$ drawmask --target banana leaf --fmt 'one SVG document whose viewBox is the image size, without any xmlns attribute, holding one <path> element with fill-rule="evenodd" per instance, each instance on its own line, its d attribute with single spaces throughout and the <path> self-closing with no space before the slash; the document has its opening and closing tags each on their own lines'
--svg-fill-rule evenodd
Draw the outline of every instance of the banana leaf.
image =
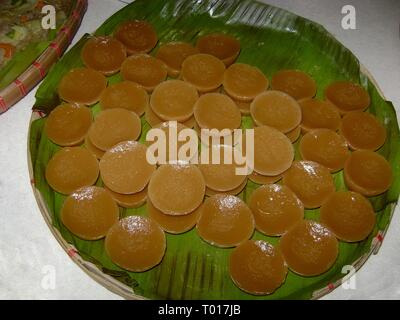
<svg viewBox="0 0 400 320">
<path fill-rule="evenodd" d="M 49 45 L 55 39 L 60 28 L 62 24 L 58 24 L 56 30 L 49 30 L 46 39 L 38 42 L 30 43 L 27 47 L 22 50 L 18 51 L 12 58 L 0 71 L 0 90 L 6 87 L 11 83 L 32 64 Z M 66 18 L 70 15 L 73 7 L 75 6 L 76 0 L 71 0 L 68 6 L 68 12 L 66 12 Z"/>
<path fill-rule="evenodd" d="M 238 289 L 231 280 L 228 273 L 228 259 L 232 249 L 220 249 L 209 245 L 202 241 L 194 229 L 182 235 L 167 235 L 167 251 L 161 264 L 146 272 L 140 273 L 128 272 L 113 264 L 104 251 L 104 241 L 84 241 L 71 234 L 60 221 L 60 209 L 64 200 L 63 196 L 51 190 L 44 177 L 45 168 L 48 161 L 59 148 L 50 142 L 43 130 L 45 118 L 32 122 L 30 132 L 30 152 L 35 184 L 46 204 L 54 228 L 58 230 L 65 241 L 73 245 L 83 259 L 95 264 L 103 272 L 114 277 L 128 286 L 138 295 L 148 298 L 165 299 L 309 299 L 319 295 L 318 291 L 343 278 L 342 268 L 370 254 L 373 241 L 378 232 L 384 232 L 387 228 L 400 191 L 400 148 L 399 129 L 393 105 L 382 97 L 372 81 L 361 71 L 358 59 L 320 25 L 281 9 L 249 0 L 224 1 L 220 0 L 169 0 L 137 0 L 112 16 L 96 31 L 96 35 L 110 35 L 117 25 L 124 21 L 132 19 L 145 19 L 154 25 L 160 39 L 159 44 L 174 40 L 194 42 L 198 36 L 213 32 L 227 32 L 240 40 L 242 48 L 238 61 L 257 66 L 269 77 L 278 70 L 288 68 L 300 69 L 310 74 L 318 84 L 318 97 L 322 97 L 324 88 L 330 83 L 337 80 L 349 80 L 359 83 L 368 90 L 372 102 L 368 111 L 374 114 L 385 124 L 388 135 L 386 143 L 379 151 L 391 164 L 394 174 L 394 179 L 390 190 L 382 195 L 370 199 L 376 211 L 377 223 L 373 232 L 366 240 L 356 243 L 340 243 L 340 251 L 337 261 L 329 271 L 317 277 L 302 277 L 289 271 L 286 281 L 274 294 L 267 296 L 253 296 Z M 52 69 L 37 92 L 35 108 L 48 114 L 58 103 L 57 86 L 64 74 L 73 67 L 81 66 L 80 51 L 89 36 L 85 35 Z M 146 206 L 136 209 L 121 209 L 121 216 L 136 215 L 147 215 Z M 246 201 L 253 190 L 259 186 L 250 181 L 240 197 Z M 346 189 L 341 171 L 334 176 L 337 189 Z M 274 244 L 278 244 L 279 238 L 268 237 L 256 232 L 252 238 L 266 240 Z M 306 219 L 319 219 L 319 210 L 306 210 Z M 243 117 L 242 128 L 251 128 L 253 124 L 250 117 Z M 140 139 L 142 142 L 150 126 L 142 118 L 143 132 Z M 119 74 L 109 78 L 110 83 L 121 81 Z M 99 110 L 99 105 L 93 105 L 92 110 L 95 115 Z M 296 159 L 300 158 L 296 142 Z"/>
</svg>

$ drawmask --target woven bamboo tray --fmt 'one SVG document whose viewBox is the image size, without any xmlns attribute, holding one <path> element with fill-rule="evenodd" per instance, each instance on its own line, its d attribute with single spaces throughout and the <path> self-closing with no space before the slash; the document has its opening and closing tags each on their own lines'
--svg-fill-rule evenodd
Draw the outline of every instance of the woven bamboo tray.
<svg viewBox="0 0 400 320">
<path fill-rule="evenodd" d="M 27 95 L 46 75 L 50 68 L 62 55 L 71 42 L 80 25 L 87 8 L 88 3 L 87 0 L 76 0 L 74 6 L 71 10 L 71 14 L 60 29 L 60 30 L 56 37 L 39 57 L 20 75 L 9 85 L 0 91 L 0 114 L 2 114 Z"/>
</svg>

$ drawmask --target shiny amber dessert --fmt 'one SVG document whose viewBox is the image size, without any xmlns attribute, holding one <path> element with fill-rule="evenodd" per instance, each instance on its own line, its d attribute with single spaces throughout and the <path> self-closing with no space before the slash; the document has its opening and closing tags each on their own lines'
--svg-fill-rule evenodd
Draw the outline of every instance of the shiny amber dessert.
<svg viewBox="0 0 400 320">
<path fill-rule="evenodd" d="M 217 58 L 211 55 L 207 54 L 196 54 L 190 56 L 186 58 L 182 65 L 181 76 L 183 80 L 188 82 L 195 86 L 199 92 L 209 92 L 214 90 L 221 86 L 223 79 L 225 70 L 225 66 L 223 62 Z"/>
<path fill-rule="evenodd" d="M 96 117 L 94 122 L 89 131 L 89 137 L 91 142 L 98 148 L 104 151 L 106 151 L 118 143 L 124 141 L 131 140 L 135 140 L 139 138 L 141 131 L 141 121 L 137 114 L 129 110 L 118 108 L 102 110 Z"/>
<path fill-rule="evenodd" d="M 165 121 L 174 120 L 182 122 L 190 119 L 193 115 L 194 106 L 198 98 L 198 93 L 194 86 L 181 80 L 168 80 L 158 85 L 155 89 L 150 100 L 150 106 L 153 112 L 161 119 Z"/>
<path fill-rule="evenodd" d="M 284 92 L 288 94 L 292 97 L 297 100 L 314 97 L 316 93 L 317 89 L 316 82 L 306 73 L 299 70 L 282 70 L 273 75 L 271 82 L 272 89 Z"/>
<path fill-rule="evenodd" d="M 341 118 L 339 113 L 337 109 L 332 103 L 315 99 L 307 99 L 299 101 L 299 104 L 301 108 L 302 114 L 302 118 L 301 127 L 303 131 L 307 132 L 314 129 L 325 128 L 330 129 L 334 131 L 338 130 L 339 126 L 341 122 Z"/>
<path fill-rule="evenodd" d="M 165 65 L 162 61 L 151 56 L 146 54 L 136 54 L 127 58 L 123 63 L 121 67 L 121 75 L 124 80 L 135 82 L 140 85 L 149 92 L 153 91 L 155 87 L 166 79 L 167 75 L 167 69 Z"/>
<path fill-rule="evenodd" d="M 166 64 L 168 71 L 168 75 L 171 77 L 176 77 L 180 74 L 183 62 L 186 58 L 190 56 L 198 53 L 198 50 L 188 43 L 184 42 L 171 42 L 161 45 L 157 52 L 156 57 L 161 60 Z"/>
<path fill-rule="evenodd" d="M 121 42 L 116 39 L 112 37 L 107 36 L 91 37 L 85 44 L 81 52 L 81 56 L 82 60 L 86 67 L 96 70 L 106 75 L 111 75 L 119 71 L 121 66 L 127 55 L 125 47 Z"/>
<path fill-rule="evenodd" d="M 63 146 L 72 146 L 81 143 L 84 139 L 92 123 L 92 117 L 90 109 L 88 107 L 74 104 L 61 104 L 52 110 L 45 123 L 45 131 L 49 139 L 56 144 Z"/>
<path fill-rule="evenodd" d="M 330 84 L 325 90 L 325 98 L 336 106 L 342 114 L 352 111 L 360 110 L 361 111 L 365 110 L 369 106 L 370 102 L 370 97 L 367 91 L 362 87 L 358 84 L 347 81 L 340 81 Z"/>
<path fill-rule="evenodd" d="M 314 161 L 319 163 L 331 170 L 332 173 L 343 169 L 345 162 L 350 154 L 347 144 L 344 138 L 336 133 L 336 132 L 329 129 L 316 129 L 309 132 L 303 136 L 300 142 L 300 152 L 302 159 Z"/>
<path fill-rule="evenodd" d="M 239 54 L 240 50 L 240 42 L 235 38 L 231 36 L 224 34 L 218 33 L 214 33 L 216 34 L 211 34 L 200 37 L 197 41 L 196 48 L 202 53 L 209 54 L 214 56 L 223 61 L 226 66 L 228 66 L 234 62 Z"/>
<path fill-rule="evenodd" d="M 149 164 L 146 157 L 147 147 L 139 142 L 133 141 L 124 141 L 114 146 L 106 152 L 100 161 L 100 171 L 101 177 L 105 185 L 114 192 L 122 194 L 133 194 L 142 191 L 147 185 L 151 177 L 157 166 Z"/>
<path fill-rule="evenodd" d="M 287 133 L 293 130 L 300 125 L 301 119 L 301 110 L 297 101 L 285 93 L 278 91 L 267 91 L 257 96 L 252 103 L 250 109 L 253 120 L 259 126 L 266 125 L 275 128 L 284 133 Z"/>
<path fill-rule="evenodd" d="M 220 247 L 232 247 L 237 246 L 249 239 L 252 235 L 254 231 L 254 219 L 251 211 L 247 205 L 239 198 L 233 195 L 221 194 L 217 194 L 206 199 L 202 205 L 200 218 L 197 224 L 197 232 L 201 238 L 212 245 Z"/>
<path fill-rule="evenodd" d="M 162 229 L 166 232 L 173 234 L 178 234 L 186 232 L 192 229 L 196 224 L 199 218 L 200 214 L 200 209 L 198 208 L 192 212 L 186 215 L 168 215 L 163 213 L 154 206 L 151 201 L 147 201 L 147 210 L 149 217 L 159 224 Z"/>
<path fill-rule="evenodd" d="M 329 270 L 335 262 L 338 255 L 338 242 L 334 234 L 327 228 L 323 225 L 317 222 L 309 220 L 303 220 L 282 236 L 280 242 L 280 248 L 286 262 L 290 270 L 303 276 L 316 276 Z"/>
<path fill-rule="evenodd" d="M 388 190 L 392 181 L 392 170 L 388 161 L 382 156 L 374 152 L 366 150 L 359 150 L 353 152 L 347 160 L 344 169 L 344 176 L 346 184 L 349 189 L 360 193 L 366 196 L 373 196 L 378 195 Z"/>
<path fill-rule="evenodd" d="M 340 132 L 353 150 L 369 150 L 374 151 L 380 148 L 385 143 L 386 137 L 386 129 L 376 117 L 369 113 L 360 111 L 355 111 L 346 114 L 341 121 Z"/>
<path fill-rule="evenodd" d="M 149 103 L 149 98 L 147 92 L 139 85 L 133 82 L 127 81 L 123 81 L 118 83 L 111 85 L 105 89 L 102 93 L 100 97 L 100 104 L 103 110 L 106 109 L 121 108 L 129 110 L 134 112 L 140 117 L 144 112 Z"/>
<path fill-rule="evenodd" d="M 340 191 L 331 195 L 322 205 L 320 211 L 320 221 L 327 227 L 341 240 L 348 242 L 355 242 L 365 240 L 372 231 L 375 225 L 376 218 L 375 213 L 371 204 L 368 200 L 359 193 L 348 191 Z"/>
<path fill-rule="evenodd" d="M 156 208 L 165 214 L 174 215 L 184 215 L 192 212 L 199 207 L 203 200 L 205 193 L 205 183 L 201 172 L 197 166 L 188 164 L 167 164 L 159 167 L 156 172 L 152 175 L 149 185 L 148 190 L 149 199 Z"/>
<path fill-rule="evenodd" d="M 218 93 L 209 93 L 201 96 L 194 105 L 194 115 L 198 125 L 202 129 L 212 129 L 214 128 L 220 130 L 227 129 L 231 130 L 239 128 L 241 124 L 241 113 L 237 106 L 232 99 L 225 95 Z"/>
<path fill-rule="evenodd" d="M 46 167 L 45 176 L 48 183 L 55 191 L 64 194 L 70 194 L 81 187 L 93 185 L 97 180 L 99 173 L 99 165 L 97 159 L 91 152 L 84 148 L 80 147 L 68 147 L 62 149 L 54 154 L 54 155 L 49 161 Z"/>
<path fill-rule="evenodd" d="M 234 249 L 230 255 L 229 264 L 229 273 L 235 285 L 245 292 L 255 295 L 265 295 L 273 293 L 276 289 L 280 287 L 286 278 L 287 272 L 287 267 L 280 249 L 273 246 L 267 242 L 262 240 L 248 240 Z"/>
<path fill-rule="evenodd" d="M 241 63 L 236 63 L 227 68 L 224 75 L 224 79 L 223 83 L 224 91 L 233 98 L 237 100 L 247 102 L 252 100 L 258 95 L 265 91 L 268 87 L 269 81 L 262 72 L 256 67 L 247 64 Z"/>
<path fill-rule="evenodd" d="M 128 54 L 141 53 L 146 53 L 152 50 L 158 42 L 158 38 L 156 33 L 152 25 L 146 21 L 140 20 L 136 20 L 123 23 L 118 26 L 114 33 L 114 37 L 122 43 L 126 48 Z"/>
<path fill-rule="evenodd" d="M 302 202 L 305 208 L 310 209 L 320 207 L 323 202 L 335 191 L 335 186 L 333 178 L 330 173 L 329 169 L 322 165 L 312 161 L 294 161 L 290 169 L 286 171 L 282 182 L 291 189 L 298 197 Z"/>
<path fill-rule="evenodd" d="M 72 233 L 85 240 L 96 240 L 105 237 L 108 231 L 119 219 L 119 210 L 117 205 L 110 195 L 102 188 L 94 186 L 90 186 L 79 189 L 66 198 L 61 211 L 61 218 L 62 222 Z"/>
<path fill-rule="evenodd" d="M 61 99 L 70 103 L 74 103 L 88 105 L 92 105 L 99 101 L 101 92 L 107 87 L 107 79 L 103 74 L 95 70 L 87 68 L 77 68 L 71 70 L 63 76 L 58 87 L 58 93 Z"/>
<path fill-rule="evenodd" d="M 304 208 L 302 203 L 294 193 L 286 185 L 271 184 L 261 186 L 252 193 L 249 202 L 249 206 L 253 213 L 255 219 L 256 229 L 262 233 L 269 236 L 279 236 L 283 234 L 304 218 Z"/>
<path fill-rule="evenodd" d="M 294 158 L 294 151 L 290 140 L 281 132 L 271 127 L 265 126 L 261 126 L 254 129 L 254 171 L 259 174 L 269 176 L 276 176 L 287 170 L 291 165 Z M 245 141 L 244 152 L 246 149 L 246 139 L 243 140 Z"/>
<path fill-rule="evenodd" d="M 113 262 L 122 268 L 134 272 L 142 272 L 150 269 L 160 263 L 164 255 L 166 247 L 166 242 L 165 235 L 163 231 L 156 222 L 149 218 L 138 216 L 129 216 L 122 219 L 111 228 L 107 234 L 105 241 L 105 249 L 107 254 Z"/>
</svg>

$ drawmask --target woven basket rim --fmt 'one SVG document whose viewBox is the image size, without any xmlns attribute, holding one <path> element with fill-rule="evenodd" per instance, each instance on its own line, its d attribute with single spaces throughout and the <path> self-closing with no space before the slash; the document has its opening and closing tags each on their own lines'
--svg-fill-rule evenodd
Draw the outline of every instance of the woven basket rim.
<svg viewBox="0 0 400 320">
<path fill-rule="evenodd" d="M 37 86 L 47 73 L 51 67 L 51 66 L 55 64 L 65 51 L 78 30 L 88 5 L 88 0 L 75 0 L 75 4 L 71 9 L 70 14 L 59 29 L 57 34 L 53 40 L 49 44 L 30 65 L 25 68 L 12 82 L 2 89 L 0 91 L 0 114 L 5 112 L 18 102 L 24 98 L 33 88 Z M 47 69 L 37 62 L 43 60 L 48 64 Z M 21 78 L 25 78 L 30 80 L 29 84 L 19 79 Z M 52 50 L 56 51 L 58 55 L 51 55 Z"/>
</svg>

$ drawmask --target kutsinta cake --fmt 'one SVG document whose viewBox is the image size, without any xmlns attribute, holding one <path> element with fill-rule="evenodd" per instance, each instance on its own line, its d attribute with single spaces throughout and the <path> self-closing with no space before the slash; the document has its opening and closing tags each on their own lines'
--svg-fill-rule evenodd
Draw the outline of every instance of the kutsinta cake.
<svg viewBox="0 0 400 320">
<path fill-rule="evenodd" d="M 191 84 L 196 87 L 199 92 L 209 92 L 214 90 L 218 88 L 222 84 L 225 70 L 225 66 L 223 62 L 217 58 L 211 55 L 207 54 L 196 54 L 190 56 L 186 58 L 182 65 L 181 76 L 183 80 Z"/>
<path fill-rule="evenodd" d="M 198 222 L 196 228 L 199 235 L 202 239 L 211 244 L 220 247 L 234 247 L 239 245 L 250 238 L 254 231 L 254 219 L 251 211 L 245 202 L 236 196 L 224 194 L 217 194 L 206 199 L 202 205 L 201 210 L 201 214 Z"/>
<path fill-rule="evenodd" d="M 359 85 L 355 83 L 347 81 L 339 81 L 331 84 L 325 89 L 325 98 L 336 106 L 341 114 L 345 114 L 352 111 L 363 111 L 369 106 L 370 102 L 370 97 L 367 91 Z"/>
<path fill-rule="evenodd" d="M 337 131 L 340 125 L 341 121 L 341 117 L 336 107 L 332 103 L 325 101 L 314 99 L 305 99 L 298 102 L 300 106 L 302 114 L 301 129 L 305 132 L 312 131 L 310 130 L 324 128 L 334 130 L 332 131 Z"/>
<path fill-rule="evenodd" d="M 293 130 L 300 125 L 301 119 L 301 109 L 297 101 L 285 93 L 278 91 L 267 91 L 257 96 L 251 104 L 250 110 L 252 117 L 257 125 L 260 126 L 266 125 L 275 128 L 283 133 L 287 133 Z"/>
<path fill-rule="evenodd" d="M 153 112 L 161 119 L 165 121 L 175 120 L 176 121 L 183 122 L 189 120 L 193 115 L 194 110 L 193 109 L 198 97 L 198 93 L 194 86 L 181 80 L 167 80 L 156 87 L 150 99 L 150 106 Z"/>
<path fill-rule="evenodd" d="M 265 126 L 261 126 L 254 129 L 254 171 L 259 174 L 269 176 L 276 176 L 281 174 L 287 170 L 291 165 L 294 158 L 294 149 L 289 139 L 281 132 L 271 127 Z M 243 140 L 244 142 L 243 151 L 244 153 L 246 149 L 246 138 L 244 135 Z"/>
<path fill-rule="evenodd" d="M 117 73 L 120 69 L 123 62 L 126 58 L 127 55 L 125 47 L 121 42 L 116 39 L 112 37 L 106 36 L 99 37 L 93 37 L 88 40 L 85 44 L 81 52 L 81 58 L 86 67 L 96 70 L 102 73 L 107 76 Z"/>
<path fill-rule="evenodd" d="M 83 239 L 88 240 L 97 240 L 105 237 L 110 228 L 119 220 L 119 210 L 117 204 L 105 189 L 95 186 L 90 186 L 79 189 L 70 195 L 65 201 L 61 210 L 61 219 L 63 223 L 69 230 Z"/>
<path fill-rule="evenodd" d="M 336 172 L 343 169 L 345 162 L 350 154 L 347 143 L 344 138 L 335 132 L 329 129 L 315 129 L 305 134 L 302 138 L 300 142 L 299 148 L 302 159 L 318 162 L 326 167 L 332 172 Z"/>
<path fill-rule="evenodd" d="M 273 75 L 271 82 L 271 86 L 273 90 L 281 91 L 286 93 L 292 97 L 297 100 L 305 99 L 314 97 L 317 91 L 317 87 L 314 79 L 304 72 L 297 70 L 281 70 Z"/>
<path fill-rule="evenodd" d="M 99 101 L 101 93 L 107 86 L 107 78 L 101 73 L 93 69 L 85 68 L 76 68 L 69 71 L 61 80 L 58 87 L 58 93 L 61 99 L 67 102 L 87 105 L 91 105 Z"/>
<path fill-rule="evenodd" d="M 166 248 L 166 241 L 164 232 L 156 222 L 150 218 L 138 216 L 129 216 L 120 220 L 112 226 L 106 236 L 105 243 L 105 250 L 113 262 L 125 269 L 135 272 L 141 272 L 150 269 L 161 262 Z"/>
<path fill-rule="evenodd" d="M 235 100 L 246 102 L 251 101 L 257 96 L 263 92 L 268 88 L 269 82 L 263 73 L 256 67 L 247 64 L 241 63 L 235 63 L 226 69 L 224 74 L 223 83 L 224 91 Z"/>
<path fill-rule="evenodd" d="M 139 116 L 134 112 L 120 108 L 114 108 L 112 109 L 107 109 L 99 113 L 89 131 L 89 139 L 98 149 L 106 151 L 120 142 L 131 140 L 137 140 L 141 132 L 141 122 Z"/>
<path fill-rule="evenodd" d="M 114 38 L 120 41 L 125 47 L 129 55 L 140 53 L 147 53 L 153 49 L 156 45 L 158 41 L 158 37 L 156 32 L 151 24 L 145 21 L 141 20 L 135 20 L 133 21 L 128 21 L 119 25 L 116 29 L 114 33 Z"/>
<path fill-rule="evenodd" d="M 129 57 L 122 63 L 121 70 L 121 75 L 124 80 L 135 82 L 143 87 L 147 92 L 152 92 L 157 85 L 166 80 L 167 74 L 167 69 L 164 63 L 160 60 L 149 55 L 145 54 L 136 54 Z"/>
<path fill-rule="evenodd" d="M 256 229 L 262 233 L 269 236 L 280 236 L 286 232 L 297 223 L 303 219 L 304 215 L 304 209 L 303 204 L 289 187 L 283 185 L 272 184 L 261 186 L 252 193 L 249 202 L 249 206 L 253 213 L 255 219 Z"/>
<path fill-rule="evenodd" d="M 90 109 L 86 106 L 74 104 L 61 104 L 54 109 L 49 116 L 45 124 L 45 131 L 49 139 L 56 144 L 63 146 L 72 146 L 80 144 L 85 138 L 92 123 L 92 115 Z"/>
<path fill-rule="evenodd" d="M 241 116 L 240 111 L 234 101 L 227 96 L 219 93 L 208 93 L 201 96 L 196 102 L 194 106 L 194 116 L 200 129 L 217 129 L 220 131 L 227 128 L 230 132 L 240 127 L 241 123 Z"/>
<path fill-rule="evenodd" d="M 320 221 L 332 231 L 338 239 L 348 242 L 356 242 L 365 239 L 373 230 L 376 220 L 375 213 L 371 204 L 368 200 L 359 193 L 348 191 L 339 191 L 332 194 L 321 206 Z"/>
<path fill-rule="evenodd" d="M 238 56 L 240 51 L 240 42 L 235 38 L 229 35 L 220 33 L 215 33 L 213 34 L 205 35 L 200 37 L 197 41 L 196 46 L 197 50 L 201 53 L 209 54 L 214 56 L 221 60 L 227 67 L 234 62 Z"/>
<path fill-rule="evenodd" d="M 280 287 L 285 280 L 287 273 L 287 266 L 280 249 L 263 240 L 248 240 L 234 249 L 230 257 L 229 264 L 229 273 L 234 283 L 242 290 L 254 295 L 264 295 L 273 293 L 276 289 Z"/>
<path fill-rule="evenodd" d="M 341 134 L 346 140 L 351 149 L 356 150 L 369 150 L 374 151 L 379 149 L 386 142 L 386 130 L 385 128 L 376 117 L 369 113 L 358 111 L 348 112 L 343 118 L 339 130 Z"/>
<path fill-rule="evenodd" d="M 198 208 L 202 202 L 205 194 L 205 182 L 202 174 L 200 170 L 196 165 L 186 164 L 164 164 L 166 165 L 161 165 L 151 177 L 148 190 L 148 195 L 152 203 L 157 209 L 166 214 L 175 215 L 183 215 L 188 214 Z"/>
<path fill-rule="evenodd" d="M 134 82 L 128 81 L 121 81 L 123 82 L 116 83 L 109 86 L 103 91 L 100 97 L 100 104 L 102 109 L 122 108 L 131 111 L 135 112 L 138 116 L 142 116 L 149 104 L 149 97 L 147 93 L 143 88 L 143 87 Z"/>
<path fill-rule="evenodd" d="M 317 222 L 310 220 L 302 220 L 281 237 L 279 245 L 285 260 L 290 270 L 298 274 L 305 276 L 314 276 L 326 272 L 333 265 L 337 258 L 339 249 L 338 246 L 338 241 L 332 232 L 325 226 Z"/>
<path fill-rule="evenodd" d="M 285 174 L 283 178 L 283 184 L 289 187 L 299 198 L 302 202 L 305 208 L 310 209 L 320 207 L 324 200 L 326 200 L 329 195 L 335 191 L 335 187 L 332 175 L 330 173 L 329 169 L 316 162 L 303 160 L 301 161 L 294 161 L 291 167 Z"/>
<path fill-rule="evenodd" d="M 135 141 L 125 141 L 116 145 L 107 151 L 101 159 L 99 164 L 101 177 L 106 186 L 113 191 L 122 194 L 133 194 L 142 191 L 146 187 L 149 182 L 150 178 L 157 167 L 149 163 L 146 158 L 147 147 L 144 145 Z"/>
<path fill-rule="evenodd" d="M 366 196 L 376 196 L 388 190 L 392 181 L 392 172 L 391 167 L 387 160 L 382 156 L 374 152 L 367 150 L 357 150 L 352 153 L 347 160 L 344 167 L 344 176 L 346 184 L 349 189 L 360 193 Z"/>
<path fill-rule="evenodd" d="M 99 165 L 97 159 L 91 152 L 84 148 L 80 147 L 67 147 L 57 151 L 49 161 L 46 167 L 45 176 L 47 181 L 51 187 L 59 193 L 69 195 L 81 187 L 93 185 L 96 181 L 99 175 Z"/>
</svg>

